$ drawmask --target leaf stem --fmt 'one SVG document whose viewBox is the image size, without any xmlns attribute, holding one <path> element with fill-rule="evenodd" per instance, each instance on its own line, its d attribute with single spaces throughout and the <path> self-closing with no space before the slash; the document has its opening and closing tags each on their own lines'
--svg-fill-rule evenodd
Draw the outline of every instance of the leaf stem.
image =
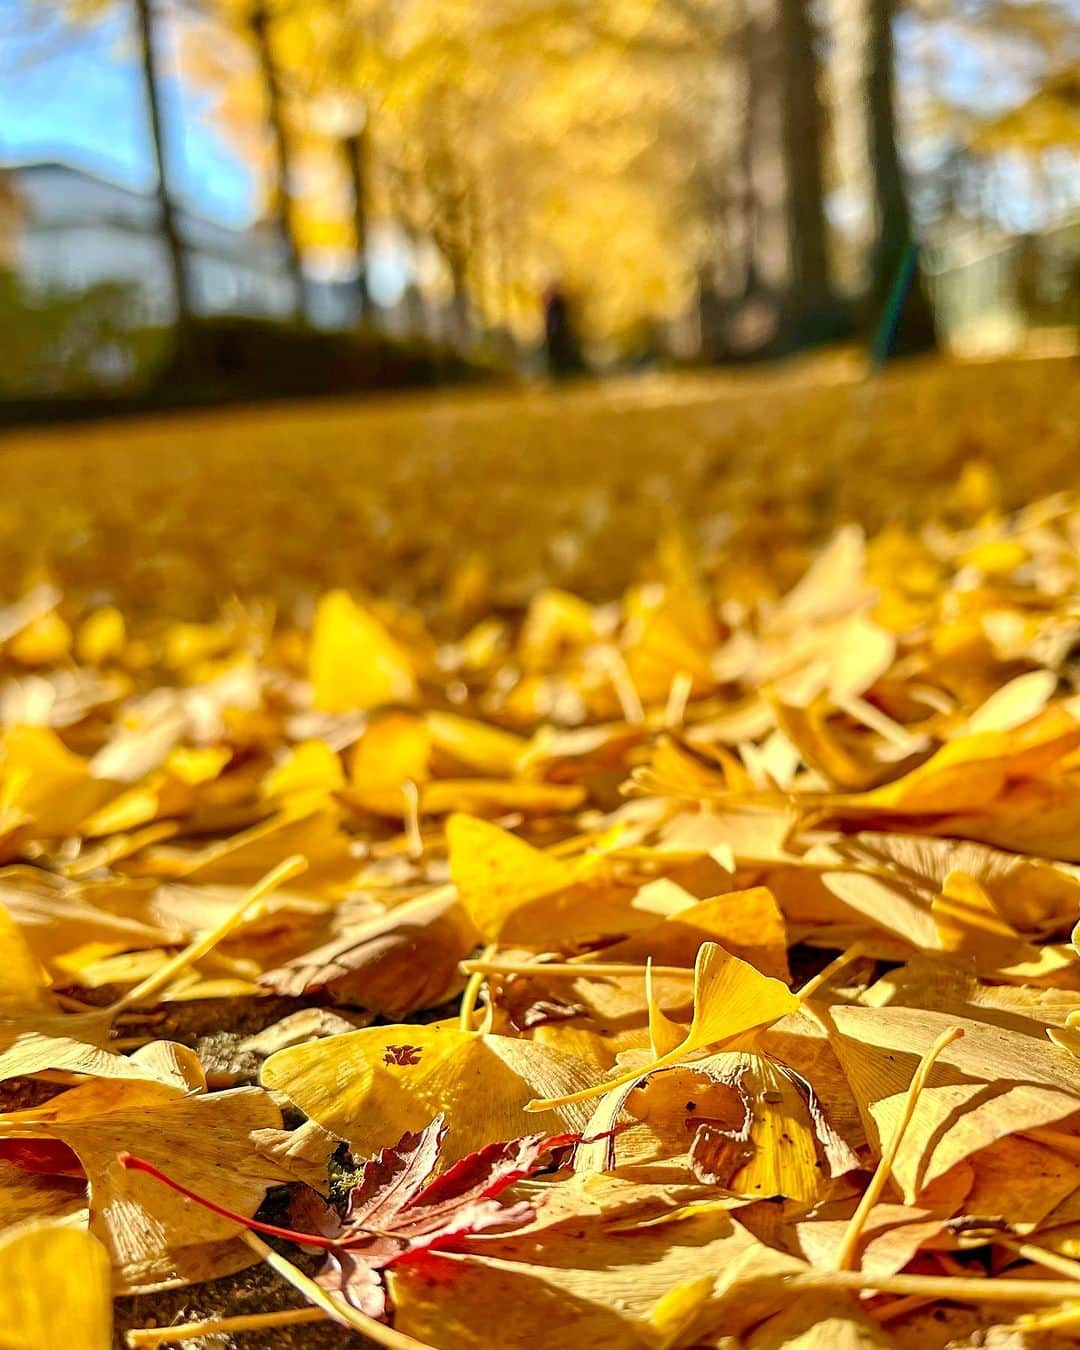
<svg viewBox="0 0 1080 1350">
<path fill-rule="evenodd" d="M 134 1350 L 147 1346 L 154 1346 L 219 1334 L 227 1334 L 309 1323 L 326 1320 L 327 1315 L 321 1308 L 303 1307 L 272 1312 L 203 1320 L 165 1327 L 142 1328 L 128 1331 L 126 1335 L 127 1344 Z"/>
<path fill-rule="evenodd" d="M 415 862 L 423 858 L 424 846 L 420 820 L 420 791 L 415 781 L 407 778 L 401 785 L 401 790 L 404 800 L 404 823 L 409 858 Z"/>
<path fill-rule="evenodd" d="M 288 1240 L 304 1246 L 314 1247 L 329 1251 L 337 1249 L 341 1244 L 322 1235 L 305 1233 L 300 1231 L 266 1223 L 248 1217 L 221 1205 L 182 1185 L 152 1163 L 127 1151 L 123 1151 L 117 1155 L 119 1163 L 126 1169 L 144 1173 L 208 1210 L 249 1230 L 253 1230 Z"/>
<path fill-rule="evenodd" d="M 1055 1305 L 1080 1298 L 1080 1282 L 1023 1279 L 943 1276 L 908 1274 L 889 1275 L 847 1270 L 801 1272 L 780 1278 L 782 1286 L 793 1291 L 839 1290 L 920 1296 L 933 1300 L 949 1300 L 978 1303 Z"/>
<path fill-rule="evenodd" d="M 251 1250 L 304 1296 L 339 1324 L 347 1325 L 388 1350 L 434 1350 L 434 1348 L 386 1325 L 350 1306 L 335 1300 L 314 1281 L 285 1257 L 271 1248 L 252 1233 L 248 1232 L 241 1235 Z"/>
<path fill-rule="evenodd" d="M 1005 1235 L 996 1234 L 993 1238 L 995 1244 L 1004 1246 L 1026 1260 L 1043 1266 L 1067 1277 L 1080 1282 L 1080 1262 L 1043 1248 L 1034 1243 L 1017 1240 Z"/>
<path fill-rule="evenodd" d="M 281 862 L 245 893 L 238 905 L 216 926 L 194 941 L 145 979 L 124 994 L 102 1012 L 112 1016 L 132 1006 L 145 1001 L 168 985 L 179 972 L 203 957 L 228 936 L 241 921 L 251 906 L 281 885 L 307 869 L 307 861 L 300 855 L 292 855 Z"/>
<path fill-rule="evenodd" d="M 552 976 L 559 978 L 592 978 L 630 976 L 645 977 L 645 965 L 632 963 L 513 961 L 483 957 L 461 961 L 458 968 L 466 974 Z M 653 975 L 692 979 L 694 974 L 693 967 L 653 965 Z"/>
<path fill-rule="evenodd" d="M 883 1151 L 876 1169 L 848 1225 L 835 1258 L 835 1270 L 849 1272 L 856 1263 L 858 1248 L 863 1230 L 872 1209 L 879 1199 L 890 1176 L 895 1159 L 914 1114 L 920 1094 L 925 1086 L 937 1058 L 948 1046 L 963 1036 L 963 1027 L 951 1027 L 942 1032 L 922 1057 L 910 1082 L 900 1118 L 891 1138 Z"/>
<path fill-rule="evenodd" d="M 841 953 L 801 987 L 797 992 L 797 996 L 803 1000 L 812 997 L 842 969 L 866 953 L 868 943 L 860 940 L 855 942 L 845 951 Z"/>
<path fill-rule="evenodd" d="M 483 970 L 469 972 L 469 978 L 462 996 L 459 1014 L 459 1026 L 462 1031 L 472 1031 L 473 1016 L 479 995 L 487 977 L 487 972 Z M 481 961 L 489 961 L 497 949 L 496 945 L 490 945 L 482 952 Z"/>
</svg>

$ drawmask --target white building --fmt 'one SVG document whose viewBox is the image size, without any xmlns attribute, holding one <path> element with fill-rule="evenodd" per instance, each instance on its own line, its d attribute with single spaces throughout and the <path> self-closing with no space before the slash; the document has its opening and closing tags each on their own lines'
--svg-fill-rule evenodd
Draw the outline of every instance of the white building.
<svg viewBox="0 0 1080 1350">
<path fill-rule="evenodd" d="M 78 293 L 104 281 L 130 284 L 138 298 L 131 317 L 133 326 L 167 323 L 173 310 L 168 259 L 160 233 L 157 198 L 58 161 L 12 165 L 0 170 L 5 208 L 0 214 L 0 258 L 12 267 L 31 296 L 42 297 L 55 292 Z M 240 231 L 181 207 L 177 211 L 178 224 L 189 254 L 196 312 L 285 318 L 292 312 L 292 289 L 276 233 L 262 224 Z"/>
</svg>

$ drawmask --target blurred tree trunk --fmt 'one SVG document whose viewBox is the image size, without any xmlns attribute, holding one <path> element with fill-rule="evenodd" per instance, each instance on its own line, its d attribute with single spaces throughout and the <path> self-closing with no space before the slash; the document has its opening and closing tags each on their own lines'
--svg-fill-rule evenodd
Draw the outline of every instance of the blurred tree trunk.
<svg viewBox="0 0 1080 1350">
<path fill-rule="evenodd" d="M 464 257 L 453 256 L 450 260 L 450 268 L 452 280 L 452 296 L 451 309 L 455 340 L 464 350 L 470 345 L 472 334 L 472 307 L 467 275 L 467 264 Z"/>
<path fill-rule="evenodd" d="M 293 318 L 304 319 L 306 311 L 304 278 L 293 218 L 292 186 L 293 178 L 291 146 L 286 122 L 281 84 L 271 42 L 271 20 L 265 0 L 256 0 L 251 12 L 250 27 L 265 95 L 267 113 L 275 163 L 275 219 L 287 270 L 293 285 L 294 295 Z"/>
<path fill-rule="evenodd" d="M 739 200 L 740 236 L 742 248 L 741 269 L 742 294 L 744 298 L 756 294 L 760 287 L 757 259 L 757 239 L 760 209 L 753 169 L 758 132 L 758 103 L 761 91 L 761 70 L 760 35 L 752 0 L 739 0 L 739 55 L 743 69 L 744 91 L 743 117 L 739 133 L 739 169 L 740 189 Z"/>
<path fill-rule="evenodd" d="M 368 126 L 365 118 L 364 125 L 357 131 L 345 137 L 342 142 L 352 193 L 357 275 L 356 286 L 357 318 L 361 323 L 371 316 L 371 302 L 368 284 L 367 260 L 370 145 Z"/>
<path fill-rule="evenodd" d="M 156 173 L 156 190 L 161 232 L 168 255 L 180 346 L 184 346 L 193 314 L 193 290 L 189 262 L 169 184 L 169 159 L 163 113 L 163 95 L 153 0 L 134 0 L 139 57 L 149 109 L 151 135 Z"/>
<path fill-rule="evenodd" d="M 818 92 L 819 70 L 814 45 L 815 31 L 809 12 L 809 0 L 779 0 L 779 20 L 781 83 L 781 131 L 790 276 L 787 303 L 789 320 L 799 332 L 792 334 L 796 341 L 811 340 L 819 327 L 824 337 L 835 301 L 829 279 L 827 228 L 824 204 L 823 141 L 823 114 Z"/>
<path fill-rule="evenodd" d="M 893 18 L 897 0 L 868 0 L 868 57 L 866 73 L 866 92 L 870 159 L 876 210 L 876 235 L 871 256 L 869 296 L 871 323 L 879 322 L 903 267 L 905 255 L 913 239 L 912 228 L 898 146 L 895 113 Z M 907 294 L 896 332 L 894 351 L 901 354 L 935 349 L 936 339 L 932 311 L 917 274 Z"/>
</svg>

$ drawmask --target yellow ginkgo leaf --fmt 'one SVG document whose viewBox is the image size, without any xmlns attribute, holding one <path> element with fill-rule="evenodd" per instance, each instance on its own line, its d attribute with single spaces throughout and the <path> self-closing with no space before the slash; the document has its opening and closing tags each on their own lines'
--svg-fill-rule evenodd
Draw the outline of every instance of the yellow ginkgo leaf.
<svg viewBox="0 0 1080 1350">
<path fill-rule="evenodd" d="M 771 1023 L 799 1008 L 799 999 L 781 981 L 763 975 L 752 966 L 727 952 L 716 943 L 702 943 L 694 968 L 693 1017 L 681 1042 L 653 1061 L 568 1098 L 543 1099 L 530 1102 L 528 1109 L 540 1111 L 561 1107 L 569 1102 L 589 1099 L 665 1066 L 680 1063 L 690 1056 Z"/>
<path fill-rule="evenodd" d="M 164 766 L 169 775 L 186 786 L 195 787 L 216 779 L 232 757 L 232 753 L 227 746 L 216 746 L 197 748 L 186 746 L 175 746 L 168 755 Z"/>
<path fill-rule="evenodd" d="M 426 714 L 425 723 L 434 744 L 439 750 L 479 773 L 495 776 L 511 776 L 531 744 L 527 739 L 498 727 L 492 726 L 478 720 L 440 711 L 433 711 Z"/>
<path fill-rule="evenodd" d="M 702 943 L 713 941 L 766 974 L 783 979 L 788 978 L 786 936 L 783 916 L 773 894 L 763 885 L 699 900 L 671 915 L 655 926 L 643 929 L 623 941 L 604 948 L 599 960 L 624 962 L 643 961 L 650 956 L 657 964 L 693 966 Z"/>
<path fill-rule="evenodd" d="M 0 819 L 6 818 L 16 825 L 24 822 L 40 835 L 59 836 L 76 832 L 84 819 L 121 790 L 117 784 L 94 776 L 89 761 L 70 751 L 53 731 L 46 728 L 17 727 L 6 730 L 0 745 Z"/>
<path fill-rule="evenodd" d="M 967 728 L 970 733 L 1009 731 L 1029 721 L 1041 712 L 1057 687 L 1058 678 L 1052 671 L 1038 670 L 1017 677 L 999 688 L 974 711 L 968 721 Z"/>
<path fill-rule="evenodd" d="M 400 810 L 401 788 L 407 781 L 422 785 L 430 775 L 431 735 L 424 720 L 410 713 L 391 711 L 371 720 L 350 753 L 349 774 L 351 788 L 363 804 L 373 793 L 394 793 Z"/>
<path fill-rule="evenodd" d="M 313 803 L 344 786 L 345 780 L 340 758 L 325 742 L 312 740 L 301 743 L 267 773 L 261 784 L 261 794 L 266 798 L 310 797 Z"/>
<path fill-rule="evenodd" d="M 447 824 L 451 876 L 464 906 L 481 935 L 488 941 L 550 944 L 573 934 L 604 932 L 604 916 L 597 895 L 591 893 L 586 907 L 576 889 L 604 876 L 607 863 L 601 854 L 584 854 L 566 860 L 536 848 L 496 825 L 465 814 L 453 814 Z M 627 892 L 613 894 L 609 886 L 603 899 L 609 913 L 613 902 L 621 915 L 611 931 L 617 933 L 634 922 Z"/>
<path fill-rule="evenodd" d="M 721 1205 L 693 1205 L 688 1195 L 671 1191 L 659 1203 L 651 1188 L 599 1177 L 569 1179 L 549 1188 L 557 1193 L 540 1207 L 537 1223 L 517 1233 L 487 1237 L 461 1256 L 430 1253 L 422 1265 L 398 1264 L 389 1276 L 397 1329 L 430 1344 L 464 1350 L 501 1350 L 505 1347 L 549 1345 L 555 1325 L 561 1344 L 597 1346 L 609 1350 L 638 1350 L 642 1347 L 692 1344 L 698 1340 L 660 1339 L 651 1320 L 667 1295 L 694 1279 L 702 1285 L 690 1308 L 694 1317 L 709 1305 L 715 1279 L 709 1272 L 733 1268 L 761 1246 Z M 669 1305 L 656 1319 L 665 1329 L 673 1323 Z M 711 1193 L 701 1186 L 696 1193 L 704 1201 Z M 682 1212 L 672 1213 L 681 1198 Z"/>
<path fill-rule="evenodd" d="M 356 604 L 346 592 L 338 590 L 324 595 L 317 607 L 311 636 L 309 668 L 315 706 L 323 711 L 336 712 L 373 708 L 384 704 L 410 701 L 416 694 L 415 674 L 408 654 L 372 613 Z"/>
<path fill-rule="evenodd" d="M 103 1245 L 90 1233 L 54 1222 L 37 1222 L 16 1228 L 0 1240 L 0 1265 L 4 1273 L 0 1286 L 0 1342 L 6 1350 L 110 1350 L 112 1343 L 112 1298 L 109 1257 Z"/>
<path fill-rule="evenodd" d="M 1023 963 L 1039 962 L 1041 949 L 1023 939 L 1001 915 L 988 892 L 970 877 L 956 871 L 946 878 L 941 892 L 932 902 L 931 907 L 941 951 L 973 957 L 979 971 L 993 971 Z"/>
<path fill-rule="evenodd" d="M 922 765 L 895 781 L 853 799 L 855 803 L 870 810 L 882 810 L 905 814 L 921 814 L 953 812 L 987 807 L 1002 790 L 1006 782 L 1005 756 L 1008 746 L 1006 734 L 998 732 L 984 732 L 963 737 L 944 746 Z"/>
<path fill-rule="evenodd" d="M 1076 1112 L 1078 1079 L 1073 1057 L 1041 1036 L 1036 1025 L 1030 1033 L 937 1012 L 899 1006 L 879 1008 L 834 1005 L 829 1012 L 834 1029 L 830 1038 L 858 1104 L 867 1132 L 876 1147 L 893 1135 L 916 1064 L 943 1031 L 956 1024 L 965 1034 L 940 1053 L 920 1097 L 892 1168 L 906 1204 L 914 1203 L 922 1190 L 956 1164 L 998 1139 L 1058 1122 Z"/>
<path fill-rule="evenodd" d="M 132 1150 L 165 1170 L 183 1184 L 235 1212 L 253 1216 L 268 1187 L 286 1178 L 274 1162 L 256 1152 L 252 1132 L 280 1128 L 281 1114 L 266 1092 L 254 1087 L 207 1094 L 160 1082 L 126 1083 L 91 1083 L 65 1094 L 42 1120 L 27 1121 L 18 1113 L 5 1124 L 6 1137 L 59 1140 L 73 1150 L 90 1180 L 90 1227 L 112 1258 L 115 1291 L 132 1292 L 151 1286 L 200 1280 L 250 1264 L 251 1252 L 235 1240 L 236 1223 L 201 1210 L 144 1175 L 127 1171 L 117 1159 L 122 1150 Z"/>
<path fill-rule="evenodd" d="M 10 642 L 9 651 L 16 660 L 27 666 L 51 665 L 62 660 L 71 648 L 72 640 L 71 629 L 54 609 L 32 621 Z"/>
<path fill-rule="evenodd" d="M 261 1080 L 267 1088 L 282 1092 L 311 1119 L 349 1141 L 358 1154 L 376 1153 L 386 1139 L 423 1128 L 438 1112 L 444 1112 L 450 1127 L 442 1158 L 449 1162 L 493 1141 L 512 1138 L 538 1129 L 557 1132 L 582 1126 L 589 1112 L 581 1108 L 548 1111 L 538 1120 L 524 1114 L 525 1105 L 540 1093 L 572 1095 L 594 1079 L 587 1064 L 561 1051 L 529 1041 L 461 1029 L 456 1023 L 372 1027 L 283 1050 L 271 1056 L 263 1066 Z"/>
<path fill-rule="evenodd" d="M 0 905 L 0 961 L 4 974 L 0 984 L 0 1017 L 34 1008 L 46 1013 L 55 1010 L 42 968 L 18 927 L 13 921 L 7 909 Z"/>
<path fill-rule="evenodd" d="M 84 619 L 78 630 L 75 642 L 77 655 L 88 664 L 98 666 L 116 659 L 123 652 L 126 636 L 126 626 L 122 612 L 114 606 L 109 605 L 95 610 Z"/>
<path fill-rule="evenodd" d="M 519 643 L 520 652 L 527 666 L 535 669 L 556 663 L 566 648 L 583 647 L 596 640 L 598 632 L 593 608 L 580 598 L 562 590 L 552 588 L 540 592 L 532 599 L 522 627 Z"/>
<path fill-rule="evenodd" d="M 562 812 L 570 812 L 581 806 L 587 795 L 583 787 L 576 784 L 563 784 L 501 779 L 462 778 L 437 780 L 426 784 L 420 789 L 420 811 L 429 815 L 443 815 L 454 812 L 485 816 L 496 816 L 518 811 L 528 817 L 555 815 Z"/>
<path fill-rule="evenodd" d="M 654 993 L 651 961 L 646 967 L 645 982 L 645 992 L 648 1009 L 648 1020 L 649 1042 L 654 1059 L 659 1060 L 682 1043 L 685 1035 L 685 1028 L 665 1013 Z"/>
</svg>

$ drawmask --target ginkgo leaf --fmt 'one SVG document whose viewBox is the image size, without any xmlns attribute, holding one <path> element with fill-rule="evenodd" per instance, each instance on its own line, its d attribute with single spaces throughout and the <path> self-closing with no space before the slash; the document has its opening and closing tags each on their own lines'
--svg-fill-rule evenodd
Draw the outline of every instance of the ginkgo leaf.
<svg viewBox="0 0 1080 1350">
<path fill-rule="evenodd" d="M 957 1163 L 1000 1138 L 1067 1119 L 1080 1105 L 1077 1074 L 1070 1055 L 1043 1038 L 916 1008 L 870 1008 L 834 1005 L 829 1013 L 837 1032 L 831 1039 L 861 1110 L 868 1135 L 876 1143 L 891 1136 L 918 1058 L 949 1025 L 961 1026 L 965 1035 L 942 1052 L 917 1103 L 911 1129 L 905 1134 L 893 1168 L 906 1204 L 914 1203 L 923 1189 Z"/>
<path fill-rule="evenodd" d="M 342 1001 L 354 1003 L 386 1017 L 398 1017 L 446 1002 L 462 983 L 457 964 L 478 945 L 479 936 L 452 887 L 443 887 L 351 925 L 325 945 L 313 949 L 262 975 L 259 982 L 281 994 L 296 996 L 329 989 Z"/>
<path fill-rule="evenodd" d="M 731 954 L 747 962 L 765 974 L 784 980 L 788 979 L 786 934 L 782 912 L 767 887 L 754 887 L 701 900 L 672 915 L 656 926 L 643 929 L 623 941 L 605 947 L 599 959 L 605 962 L 622 961 L 643 961 L 649 956 L 659 965 L 693 965 L 702 944 L 707 941 L 716 942 Z"/>
<path fill-rule="evenodd" d="M 340 759 L 323 741 L 307 741 L 297 746 L 265 776 L 261 785 L 262 794 L 269 798 L 293 797 L 305 794 L 315 802 L 343 787 L 346 781 Z"/>
<path fill-rule="evenodd" d="M 129 1173 L 116 1160 L 123 1149 L 134 1149 L 191 1187 L 244 1214 L 254 1214 L 268 1187 L 283 1179 L 283 1172 L 253 1149 L 252 1131 L 279 1127 L 280 1114 L 266 1093 L 253 1087 L 216 1093 L 173 1096 L 149 1104 L 117 1098 L 110 1109 L 45 1124 L 48 1134 L 68 1145 L 78 1156 L 90 1181 L 91 1230 L 110 1252 L 117 1288 L 131 1290 L 200 1280 L 250 1264 L 250 1251 L 234 1241 L 237 1226 L 199 1211 L 145 1177 Z"/>
<path fill-rule="evenodd" d="M 106 1049 L 112 1017 L 105 1011 L 66 1014 L 59 1008 L 47 987 L 41 968 L 6 911 L 0 906 L 0 947 L 7 976 L 0 990 L 0 1081 L 33 1074 L 49 1069 L 123 1078 L 143 1078 L 147 1074 L 136 1062 Z"/>
<path fill-rule="evenodd" d="M 433 711 L 426 714 L 424 721 L 435 748 L 476 772 L 493 776 L 512 776 L 529 747 L 529 740 L 503 729 L 474 719 L 440 711 Z"/>
<path fill-rule="evenodd" d="M 1049 670 L 1037 670 L 1018 676 L 994 692 L 968 719 L 967 729 L 973 733 L 992 731 L 1009 731 L 1030 721 L 1041 712 L 1056 689 L 1058 682 L 1057 676 Z"/>
<path fill-rule="evenodd" d="M 227 838 L 192 849 L 174 850 L 165 845 L 142 856 L 140 866 L 155 876 L 203 884 L 250 886 L 276 864 L 297 853 L 309 863 L 304 877 L 304 888 L 318 893 L 343 894 L 359 868 L 335 811 L 313 806 L 301 799 L 295 813 L 284 810 Z"/>
<path fill-rule="evenodd" d="M 277 1052 L 264 1063 L 260 1079 L 266 1087 L 282 1092 L 309 1117 L 348 1141 L 355 1152 L 371 1154 L 386 1137 L 421 1129 L 432 1119 L 432 1105 L 446 1116 L 450 1129 L 444 1160 L 453 1161 L 496 1139 L 512 1138 L 536 1128 L 552 1134 L 579 1127 L 589 1115 L 587 1109 L 550 1110 L 538 1116 L 524 1114 L 524 1106 L 542 1092 L 554 1096 L 575 1092 L 593 1080 L 589 1065 L 556 1049 L 526 1041 L 460 1029 L 456 1024 L 438 1023 L 429 1025 L 374 1027 Z"/>
<path fill-rule="evenodd" d="M 48 993 L 43 971 L 7 910 L 0 906 L 0 946 L 5 974 L 4 980 L 0 985 L 0 1014 L 36 1008 L 44 1012 L 53 1010 L 54 1005 Z"/>
<path fill-rule="evenodd" d="M 1069 947 L 1038 946 L 1023 939 L 1001 915 L 989 894 L 964 873 L 952 873 L 946 880 L 941 893 L 932 903 L 931 908 L 941 950 L 972 958 L 981 973 L 997 973 L 1001 978 L 1023 980 L 1030 983 L 1052 981 L 1059 988 L 1071 987 L 1080 989 L 1080 965 L 1075 951 Z"/>
<path fill-rule="evenodd" d="M 405 782 L 423 783 L 429 776 L 432 745 L 431 733 L 425 721 L 417 715 L 399 711 L 392 711 L 373 718 L 368 724 L 350 754 L 350 783 L 359 800 L 364 801 L 369 794 L 381 792 L 399 792 Z"/>
<path fill-rule="evenodd" d="M 501 815 L 518 811 L 527 816 L 542 816 L 574 811 L 585 802 L 587 794 L 584 787 L 574 784 L 565 785 L 519 780 L 464 778 L 436 780 L 423 785 L 419 794 L 420 811 L 426 815 L 440 815 L 457 812 L 473 815 Z"/>
<path fill-rule="evenodd" d="M 57 980 L 59 971 L 70 977 L 75 968 L 74 955 L 91 949 L 95 955 L 134 948 L 151 947 L 182 940 L 185 931 L 164 925 L 143 912 L 148 887 L 128 886 L 122 881 L 97 886 L 82 884 L 27 867 L 13 867 L 0 872 L 0 903 L 37 959 Z M 25 982 L 12 976 L 5 994 L 10 998 Z M 0 943 L 6 947 L 6 925 L 0 917 Z"/>
<path fill-rule="evenodd" d="M 1008 1214 L 1011 1231 L 1018 1233 L 1036 1232 L 1058 1206 L 1075 1194 L 1080 1183 L 1080 1164 L 1053 1149 L 1023 1135 L 1007 1135 L 969 1156 L 967 1162 L 972 1171 L 972 1184 L 958 1212 L 969 1219 L 990 1219 Z"/>
<path fill-rule="evenodd" d="M 571 859 L 553 856 L 536 848 L 494 824 L 465 815 L 452 815 L 447 825 L 451 875 L 463 905 L 481 936 L 488 941 L 514 942 L 522 945 L 549 944 L 581 935 L 604 932 L 607 923 L 619 934 L 635 922 L 628 904 L 629 896 L 609 883 L 601 888 L 608 866 L 603 855 L 586 853 Z M 598 888 L 583 897 L 579 889 L 595 882 Z"/>
<path fill-rule="evenodd" d="M 714 943 L 704 943 L 699 949 L 694 971 L 692 1020 L 681 1042 L 649 1063 L 570 1097 L 531 1101 L 529 1110 L 547 1110 L 596 1096 L 657 1069 L 680 1062 L 687 1057 L 771 1023 L 799 1008 L 799 1001 L 781 981 L 763 975 L 747 963 L 731 955 Z"/>
<path fill-rule="evenodd" d="M 0 747 L 0 829 L 5 830 L 25 825 L 41 836 L 58 836 L 76 833 L 83 820 L 121 790 L 119 785 L 93 773 L 90 762 L 70 751 L 53 731 L 43 728 L 16 727 L 5 730 Z"/>
<path fill-rule="evenodd" d="M 1003 733 L 985 732 L 960 738 L 945 745 L 923 764 L 892 782 L 863 794 L 851 803 L 861 809 L 911 815 L 967 811 L 988 807 L 1004 788 L 1007 778 L 1005 758 L 1009 742 Z"/>
<path fill-rule="evenodd" d="M 663 1158 L 683 1158 L 688 1172 L 704 1183 L 744 1197 L 788 1197 L 809 1204 L 823 1198 L 832 1171 L 818 1128 L 811 1111 L 812 1092 L 794 1075 L 764 1056 L 729 1051 L 667 1068 L 646 1071 L 632 1082 L 612 1089 L 597 1107 L 584 1132 L 587 1142 L 578 1148 L 574 1167 L 580 1173 L 617 1167 L 629 1176 L 628 1166 Z M 844 1165 L 849 1171 L 857 1162 L 849 1152 Z M 827 1136 L 835 1154 L 836 1136 Z"/>
<path fill-rule="evenodd" d="M 543 667 L 557 660 L 560 650 L 567 646 L 585 646 L 594 641 L 599 634 L 593 608 L 580 598 L 565 591 L 553 588 L 541 591 L 532 598 L 523 622 L 519 642 L 519 649 L 525 662 L 532 668 Z"/>
<path fill-rule="evenodd" d="M 383 704 L 411 701 L 416 691 L 415 674 L 408 655 L 373 614 L 356 604 L 345 591 L 335 591 L 323 596 L 317 608 L 313 625 L 309 658 L 309 671 L 316 707 L 331 712 L 373 708 Z"/>
<path fill-rule="evenodd" d="M 0 1284 L 0 1337 L 6 1350 L 44 1350 L 48 1347 L 76 1347 L 80 1350 L 109 1350 L 112 1345 L 112 1309 L 108 1253 L 97 1238 L 87 1232 L 50 1222 L 37 1222 L 19 1227 L 0 1238 L 0 1257 L 5 1278 Z"/>
<path fill-rule="evenodd" d="M 833 1292 L 803 1296 L 797 1302 L 768 1318 L 742 1340 L 748 1350 L 887 1350 L 895 1344 L 886 1330 L 861 1308 L 854 1297 Z"/>
<path fill-rule="evenodd" d="M 146 477 L 168 454 L 92 448 L 108 530 L 67 500 L 81 451 L 65 444 L 53 472 L 30 472 L 42 447 L 14 451 L 15 506 L 0 524 L 21 598 L 0 612 L 0 1081 L 0 1229 L 44 1219 L 98 1235 L 119 1293 L 212 1279 L 261 1258 L 331 1317 L 395 1346 L 605 1345 L 640 1350 L 1007 1343 L 1075 1329 L 1080 1247 L 1080 701 L 1077 685 L 1080 507 L 1068 494 L 1008 510 L 1061 452 L 1058 381 L 1033 362 L 1021 373 L 926 369 L 878 391 L 921 410 L 931 434 L 836 438 L 832 381 L 770 379 L 762 406 L 784 434 L 754 438 L 755 474 L 688 441 L 692 492 L 652 491 L 665 439 L 623 446 L 626 484 L 593 482 L 575 440 L 524 459 L 527 494 L 473 435 L 465 457 L 440 432 L 433 455 L 314 456 L 288 506 L 329 542 L 313 551 L 272 502 L 275 452 L 253 476 L 249 446 L 216 441 L 212 502 L 192 472 Z M 155 1321 L 132 1341 L 161 1343 L 182 1315 L 204 1339 L 308 1320 L 311 1309 L 266 1312 L 246 1283 L 124 1309 L 123 1320 Z M 60 1271 L 46 1255 L 25 1275 L 31 1314 L 0 1305 L 0 1343 L 20 1317 L 60 1317 L 41 1344 L 87 1340 L 65 1309 L 90 1259 L 73 1250 Z M 966 384 L 996 398 L 988 457 L 916 474 L 927 447 L 957 436 Z M 385 133 L 450 48 L 393 24 L 401 98 L 383 107 Z M 1012 402 L 1036 413 L 1021 468 L 991 465 Z M 493 52 L 491 23 L 443 16 L 463 71 Z M 321 1287 L 256 1232 L 322 1247 L 334 1261 Z M 499 484 L 499 506 L 458 545 L 470 473 Z M 298 6 L 273 27 L 280 58 L 301 68 L 309 28 Z M 916 509 L 882 484 L 899 463 L 924 489 Z M 536 1130 L 586 1132 L 568 1177 L 563 1153 Z M 592 394 L 552 394 L 570 433 Z M 311 1227 L 273 1224 L 285 1184 Z M 245 890 L 270 870 L 286 886 L 256 907 Z M 403 428 L 400 411 L 372 414 L 373 441 Z M 619 425 L 676 427 L 667 406 Z M 529 447 L 532 409 L 515 405 L 511 421 Z M 238 1087 L 263 1059 L 264 1088 Z M 367 591 L 323 593 L 349 576 Z"/>
<path fill-rule="evenodd" d="M 554 1324 L 565 1341 L 629 1350 L 655 1343 L 649 1320 L 662 1299 L 682 1283 L 758 1247 L 756 1241 L 721 1207 L 706 1207 L 666 1224 L 633 1226 L 634 1217 L 643 1217 L 641 1202 L 617 1190 L 593 1203 L 569 1181 L 568 1215 L 553 1205 L 551 1222 L 541 1207 L 535 1225 L 511 1236 L 485 1238 L 465 1255 L 435 1254 L 390 1271 L 389 1285 L 397 1329 L 433 1345 L 481 1348 L 545 1343 Z"/>
<path fill-rule="evenodd" d="M 874 1205 L 867 1216 L 860 1241 L 860 1270 L 889 1276 L 906 1267 L 923 1250 L 952 1246 L 954 1241 L 948 1226 L 950 1216 L 962 1212 L 971 1193 L 973 1169 L 962 1163 L 928 1189 L 918 1206 L 905 1206 L 887 1200 Z M 808 1213 L 790 1212 L 796 1208 L 765 1203 L 740 1210 L 738 1220 L 763 1241 L 772 1246 L 790 1244 L 801 1257 L 820 1270 L 834 1269 L 838 1252 L 849 1227 L 858 1200 L 854 1195 L 820 1204 Z"/>
<path fill-rule="evenodd" d="M 869 1006 L 883 1006 L 893 1003 L 947 1013 L 1039 1037 L 1045 1027 L 1064 1028 L 1077 1004 L 1075 991 L 991 983 L 979 978 L 970 964 L 947 963 L 930 955 L 923 955 L 886 973 L 862 995 L 862 1001 Z"/>
</svg>

